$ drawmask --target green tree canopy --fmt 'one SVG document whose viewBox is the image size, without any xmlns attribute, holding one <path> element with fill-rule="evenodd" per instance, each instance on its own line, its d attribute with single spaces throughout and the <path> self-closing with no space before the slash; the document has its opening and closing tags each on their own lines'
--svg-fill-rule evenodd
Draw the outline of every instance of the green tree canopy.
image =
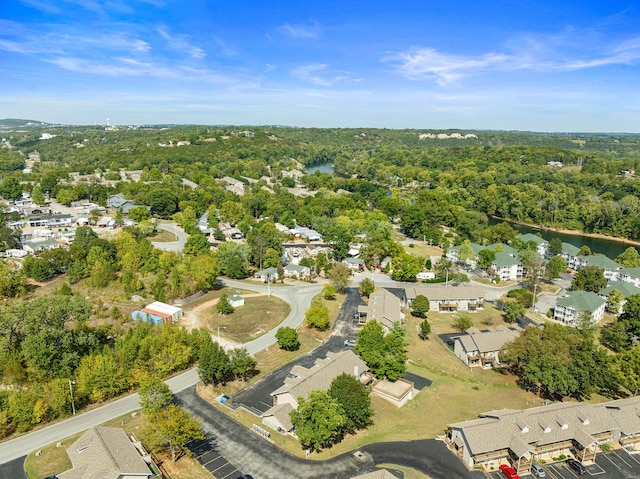
<svg viewBox="0 0 640 479">
<path fill-rule="evenodd" d="M 309 393 L 308 398 L 298 398 L 298 408 L 290 411 L 290 418 L 302 447 L 314 451 L 318 451 L 329 446 L 340 438 L 344 427 L 347 423 L 347 418 L 341 404 L 326 391 L 314 390 Z"/>
<path fill-rule="evenodd" d="M 201 440 L 206 438 L 200 422 L 191 415 L 185 412 L 181 407 L 172 404 L 158 412 L 151 415 L 143 431 L 143 436 L 145 443 L 149 446 L 152 451 L 156 452 L 164 450 L 168 450 L 171 454 L 173 462 L 189 451 L 188 444 L 195 440 Z"/>
<path fill-rule="evenodd" d="M 289 351 L 294 351 L 299 349 L 300 345 L 298 334 L 296 330 L 290 327 L 280 327 L 276 333 L 276 337 L 278 344 L 280 348 Z"/>
<path fill-rule="evenodd" d="M 206 338 L 201 346 L 200 352 L 200 356 L 198 364 L 198 371 L 200 378 L 204 384 L 211 384 L 216 385 L 222 383 L 224 385 L 229 378 L 231 371 L 230 359 L 224 350 L 222 346 L 215 342 L 209 337 Z"/>
<path fill-rule="evenodd" d="M 346 422 L 345 427 L 347 431 L 351 432 L 370 426 L 373 413 L 369 391 L 355 376 L 343 373 L 332 381 L 328 394 L 333 398 L 336 399 L 343 409 L 346 417 Z"/>
<path fill-rule="evenodd" d="M 425 318 L 430 309 L 430 303 L 428 298 L 423 295 L 417 295 L 414 299 L 411 304 L 412 310 L 411 314 L 416 317 Z"/>
<path fill-rule="evenodd" d="M 604 274 L 604 270 L 596 266 L 584 266 L 577 271 L 574 276 L 570 289 L 573 290 L 577 290 L 588 291 L 597 293 L 608 284 Z"/>
<path fill-rule="evenodd" d="M 173 402 L 173 396 L 168 386 L 160 379 L 153 377 L 148 377 L 141 382 L 139 390 L 140 400 L 140 405 L 146 414 L 153 414 L 159 412 Z"/>
</svg>

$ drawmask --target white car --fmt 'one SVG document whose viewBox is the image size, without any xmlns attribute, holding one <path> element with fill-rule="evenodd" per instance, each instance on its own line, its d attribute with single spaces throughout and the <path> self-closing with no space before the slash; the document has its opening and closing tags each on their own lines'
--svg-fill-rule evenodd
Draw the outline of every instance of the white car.
<svg viewBox="0 0 640 479">
<path fill-rule="evenodd" d="M 351 347 L 355 347 L 356 345 L 356 340 L 354 339 L 348 339 L 344 341 L 344 346 Z"/>
</svg>

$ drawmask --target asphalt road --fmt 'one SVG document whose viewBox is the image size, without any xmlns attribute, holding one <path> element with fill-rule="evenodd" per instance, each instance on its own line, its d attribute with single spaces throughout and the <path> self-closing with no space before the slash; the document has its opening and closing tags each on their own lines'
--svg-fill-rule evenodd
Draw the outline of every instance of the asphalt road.
<svg viewBox="0 0 640 479">
<path fill-rule="evenodd" d="M 158 249 L 166 251 L 171 251 L 178 252 L 182 251 L 188 235 L 180 228 L 174 223 L 158 223 L 156 228 L 175 234 L 177 238 L 177 241 L 171 242 L 152 242 L 153 246 Z"/>
</svg>

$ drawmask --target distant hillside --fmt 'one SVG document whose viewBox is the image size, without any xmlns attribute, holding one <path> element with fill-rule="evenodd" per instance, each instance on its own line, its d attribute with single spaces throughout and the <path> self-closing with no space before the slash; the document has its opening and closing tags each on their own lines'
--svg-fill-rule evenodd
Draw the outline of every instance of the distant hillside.
<svg viewBox="0 0 640 479">
<path fill-rule="evenodd" d="M 20 119 L 0 119 L 0 128 L 4 129 L 27 128 L 39 128 L 51 126 L 51 124 L 44 122 L 32 120 Z"/>
</svg>

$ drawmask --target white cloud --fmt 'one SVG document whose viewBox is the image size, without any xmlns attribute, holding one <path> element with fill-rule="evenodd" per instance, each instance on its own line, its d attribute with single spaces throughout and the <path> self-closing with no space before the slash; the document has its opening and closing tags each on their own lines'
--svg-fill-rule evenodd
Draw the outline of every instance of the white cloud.
<svg viewBox="0 0 640 479">
<path fill-rule="evenodd" d="M 190 43 L 187 35 L 169 33 L 166 27 L 161 27 L 156 30 L 167 42 L 168 46 L 172 49 L 178 51 L 183 51 L 194 58 L 201 59 L 207 56 L 204 50 Z"/>
<path fill-rule="evenodd" d="M 330 76 L 320 76 L 319 74 L 323 72 L 327 72 L 328 65 L 317 63 L 311 63 L 299 67 L 293 70 L 292 75 L 300 79 L 318 86 L 329 87 L 333 86 L 338 81 L 348 78 L 346 74 Z"/>
<path fill-rule="evenodd" d="M 440 85 L 447 85 L 463 78 L 484 73 L 488 71 L 502 71 L 529 70 L 543 72 L 573 71 L 603 67 L 618 64 L 631 64 L 640 60 L 640 36 L 615 43 L 593 42 L 593 46 L 585 39 L 594 36 L 592 32 L 571 32 L 560 35 L 541 37 L 533 35 L 522 35 L 509 41 L 509 49 L 502 52 L 492 52 L 476 55 L 457 55 L 440 52 L 432 48 L 413 48 L 382 57 L 381 61 L 396 65 L 396 69 L 399 74 L 410 80 L 433 80 Z"/>
<path fill-rule="evenodd" d="M 293 25 L 289 23 L 285 23 L 277 28 L 278 32 L 286 36 L 297 39 L 311 39 L 318 38 L 320 34 L 320 29 L 317 23 L 314 22 L 312 25 Z"/>
</svg>

